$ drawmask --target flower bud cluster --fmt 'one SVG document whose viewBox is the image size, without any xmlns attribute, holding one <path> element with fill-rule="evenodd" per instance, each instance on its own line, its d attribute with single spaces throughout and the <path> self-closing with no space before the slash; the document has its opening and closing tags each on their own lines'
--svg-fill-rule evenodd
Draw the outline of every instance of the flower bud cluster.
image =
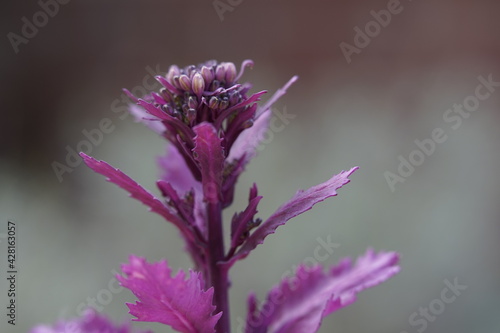
<svg viewBox="0 0 500 333">
<path fill-rule="evenodd" d="M 181 69 L 175 65 L 171 66 L 165 76 L 156 76 L 157 80 L 164 86 L 159 92 L 152 93 L 147 99 L 157 108 L 169 116 L 179 120 L 187 126 L 191 128 L 202 122 L 218 123 L 222 127 L 223 121 L 230 122 L 235 119 L 235 115 L 251 107 L 243 101 L 248 99 L 246 94 L 250 87 L 249 84 L 238 84 L 237 82 L 245 67 L 254 64 L 248 60 L 243 62 L 241 72 L 237 73 L 236 66 L 231 62 L 224 62 L 208 61 L 197 66 L 191 65 Z M 225 124 L 226 130 L 230 124 Z M 248 127 L 248 123 L 244 125 Z"/>
</svg>

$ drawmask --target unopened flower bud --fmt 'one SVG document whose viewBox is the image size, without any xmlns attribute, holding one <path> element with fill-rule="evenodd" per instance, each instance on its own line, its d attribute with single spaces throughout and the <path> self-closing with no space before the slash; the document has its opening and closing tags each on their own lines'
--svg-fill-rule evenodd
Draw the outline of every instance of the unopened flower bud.
<svg viewBox="0 0 500 333">
<path fill-rule="evenodd" d="M 185 68 L 185 74 L 186 72 L 189 77 L 189 78 L 193 78 L 191 77 L 196 73 L 195 68 L 196 70 L 196 66 L 192 65 L 190 65 Z"/>
<path fill-rule="evenodd" d="M 175 88 L 180 89 L 181 89 L 179 78 L 179 76 L 174 76 L 173 79 L 172 84 Z"/>
<path fill-rule="evenodd" d="M 225 69 L 225 79 L 226 83 L 232 83 L 235 79 L 237 75 L 237 71 L 235 65 L 231 62 L 226 62 L 228 63 L 224 63 Z"/>
<path fill-rule="evenodd" d="M 229 105 L 229 101 L 227 97 L 225 97 L 220 101 L 219 108 L 221 110 L 222 110 L 226 109 Z"/>
<path fill-rule="evenodd" d="M 203 66 L 201 69 L 201 74 L 205 81 L 207 85 L 211 85 L 210 84 L 213 80 L 215 77 L 214 71 L 212 67 Z"/>
<path fill-rule="evenodd" d="M 187 118 L 190 124 L 193 124 L 196 119 L 196 117 L 197 113 L 195 109 L 188 109 L 186 113 L 187 114 Z"/>
<path fill-rule="evenodd" d="M 188 99 L 188 104 L 189 108 L 196 109 L 198 107 L 198 103 L 197 99 L 193 96 L 190 96 Z"/>
<path fill-rule="evenodd" d="M 183 90 L 188 91 L 191 89 L 191 81 L 187 75 L 183 74 L 179 77 L 179 82 L 180 86 Z"/>
<path fill-rule="evenodd" d="M 218 64 L 215 71 L 215 78 L 219 81 L 224 81 L 225 79 L 225 66 L 222 64 Z"/>
<path fill-rule="evenodd" d="M 229 102 L 231 106 L 234 105 L 238 103 L 240 98 L 240 94 L 237 92 L 232 92 L 229 97 Z"/>
<path fill-rule="evenodd" d="M 210 91 L 214 91 L 218 89 L 219 87 L 220 89 L 220 85 L 221 85 L 219 80 L 213 80 L 211 85 L 210 87 Z"/>
<path fill-rule="evenodd" d="M 204 91 L 205 87 L 205 81 L 201 74 L 199 73 L 195 73 L 192 80 L 192 89 L 195 94 L 199 97 L 201 96 Z"/>
<path fill-rule="evenodd" d="M 209 101 L 209 105 L 208 103 L 209 108 L 214 109 L 216 109 L 218 107 L 219 103 L 219 99 L 217 97 L 213 96 L 212 96 Z"/>
<path fill-rule="evenodd" d="M 172 116 L 173 114 L 173 108 L 168 104 L 163 104 L 165 105 L 161 105 L 160 107 L 163 111 Z"/>
<path fill-rule="evenodd" d="M 172 96 L 170 92 L 165 88 L 164 87 L 159 90 L 160 94 L 167 103 L 171 102 L 172 100 Z"/>
<path fill-rule="evenodd" d="M 174 81 L 174 77 L 180 75 L 180 71 L 178 67 L 179 66 L 173 65 L 171 66 L 170 66 L 169 70 L 166 76 L 166 78 L 169 82 L 173 83 Z"/>
<path fill-rule="evenodd" d="M 172 117 L 177 118 L 182 120 L 182 118 L 181 111 L 180 113 L 177 109 L 173 109 L 172 107 L 172 111 L 171 113 Z"/>
</svg>

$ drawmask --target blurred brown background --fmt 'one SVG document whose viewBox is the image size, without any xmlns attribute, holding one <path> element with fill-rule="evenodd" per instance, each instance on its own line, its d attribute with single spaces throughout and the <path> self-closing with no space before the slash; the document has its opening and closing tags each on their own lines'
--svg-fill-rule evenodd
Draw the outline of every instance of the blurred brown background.
<svg viewBox="0 0 500 333">
<path fill-rule="evenodd" d="M 121 87 L 134 88 L 154 84 L 150 71 L 165 72 L 170 64 L 186 65 L 210 59 L 239 63 L 250 57 L 256 64 L 243 78 L 254 83 L 254 90 L 277 90 L 295 73 L 301 78 L 275 107 L 296 116 L 264 148 L 241 179 L 236 203 L 226 216 L 243 207 L 249 186 L 256 181 L 263 196 L 259 216 L 266 217 L 297 190 L 317 184 L 344 169 L 360 165 L 351 182 L 333 198 L 284 226 L 233 271 L 232 316 L 235 333 L 239 317 L 245 317 L 247 292 L 254 289 L 261 298 L 293 265 L 312 255 L 320 237 L 329 237 L 340 246 L 324 264 L 332 265 L 345 256 L 359 256 L 368 246 L 402 253 L 402 273 L 383 285 L 361 294 L 358 302 L 326 319 L 320 332 L 500 332 L 499 194 L 500 91 L 495 91 L 459 124 L 445 119 L 446 111 L 474 94 L 480 76 L 500 83 L 500 3 L 493 1 L 401 1 L 387 25 L 373 32 L 368 45 L 353 53 L 349 64 L 340 47 L 342 42 L 355 45 L 355 27 L 364 30 L 375 12 L 388 9 L 388 1 L 219 1 L 232 9 L 218 14 L 212 1 L 69 1 L 43 22 L 42 7 L 37 1 L 3 2 L 1 29 L 4 35 L 0 54 L 2 119 L 0 123 L 0 229 L 4 234 L 7 218 L 17 222 L 19 242 L 18 325 L 11 327 L 2 314 L 1 332 L 24 332 L 37 323 L 75 316 L 79 306 L 96 297 L 100 309 L 116 320 L 128 318 L 123 302 L 135 300 L 128 290 L 114 293 L 107 300 L 114 273 L 130 252 L 156 260 L 166 257 L 173 267 L 187 269 L 191 265 L 174 228 L 81 164 L 58 179 L 52 168 L 53 161 L 65 163 L 68 147 L 75 150 L 85 137 L 82 131 L 96 129 L 103 118 L 109 118 L 114 127 L 92 150 L 91 155 L 112 163 L 152 190 L 157 176 L 154 158 L 163 153 L 164 143 L 155 134 L 116 111 L 123 107 Z M 418 148 L 414 141 L 429 139 L 435 128 L 442 128 L 447 137 L 405 180 L 390 187 L 384 175 L 397 172 L 401 157 L 407 159 Z M 468 288 L 427 324 L 411 322 L 412 314 L 437 302 L 446 283 L 455 279 Z M 22 37 L 23 16 L 31 23 L 35 14 L 41 22 L 37 34 L 14 47 L 12 33 Z M 136 324 L 168 333 L 168 328 L 153 324 Z M 1 301 L 4 309 L 6 285 L 2 276 Z M 4 262 L 5 243 L 0 244 Z"/>
</svg>

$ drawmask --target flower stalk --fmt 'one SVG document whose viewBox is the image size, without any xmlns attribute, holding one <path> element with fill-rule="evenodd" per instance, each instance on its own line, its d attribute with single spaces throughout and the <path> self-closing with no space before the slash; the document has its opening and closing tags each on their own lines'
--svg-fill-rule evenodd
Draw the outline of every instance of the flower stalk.
<svg viewBox="0 0 500 333">
<path fill-rule="evenodd" d="M 229 270 L 235 262 L 245 258 L 270 235 L 292 218 L 305 212 L 321 201 L 337 195 L 337 190 L 350 182 L 349 176 L 359 168 L 355 167 L 333 176 L 325 182 L 305 190 L 300 190 L 265 220 L 257 216 L 260 199 L 256 183 L 250 188 L 247 207 L 242 212 L 235 212 L 231 221 L 229 249 L 226 255 L 222 211 L 231 205 L 239 176 L 256 153 L 271 118 L 271 107 L 298 78 L 294 76 L 261 107 L 257 103 L 265 91 L 249 94 L 250 83 L 238 83 L 246 67 L 253 66 L 253 61 L 245 60 L 238 74 L 234 63 L 209 61 L 199 65 L 181 68 L 172 65 L 166 75 L 157 77 L 163 88 L 140 99 L 125 91 L 136 104 L 130 106 L 130 111 L 136 118 L 169 142 L 166 156 L 159 159 L 162 178 L 156 182 L 162 196 L 158 198 L 118 169 L 84 154 L 80 154 L 88 166 L 128 192 L 133 197 L 174 225 L 180 232 L 195 266 L 188 274 L 181 270 L 174 276 L 166 260 L 150 264 L 143 258 L 131 255 L 128 263 L 121 266 L 124 274 L 116 276 L 121 284 L 132 291 L 138 298 L 135 304 L 126 304 L 135 320 L 162 323 L 181 333 L 231 333 L 229 297 Z M 325 316 L 354 302 L 358 292 L 385 281 L 399 271 L 398 254 L 391 252 L 375 252 L 370 249 L 354 263 L 348 258 L 325 271 L 318 265 L 311 267 L 299 264 L 294 276 L 285 278 L 271 290 L 260 308 L 254 293 L 249 294 L 245 333 L 258 333 L 317 332 Z M 79 321 L 74 321 L 81 333 L 118 333 L 129 332 L 100 317 L 90 315 Z M 59 324 L 52 328 L 39 326 L 30 333 L 63 333 Z"/>
<path fill-rule="evenodd" d="M 216 331 L 223 333 L 230 333 L 229 300 L 229 294 L 228 296 L 229 287 L 228 272 L 224 265 L 221 265 L 224 259 L 224 244 L 222 216 L 221 202 L 216 203 L 209 203 L 207 207 L 208 222 L 209 228 L 208 232 L 209 240 L 209 267 L 209 285 L 214 287 L 214 301 L 217 311 L 223 313 L 216 326 Z"/>
</svg>

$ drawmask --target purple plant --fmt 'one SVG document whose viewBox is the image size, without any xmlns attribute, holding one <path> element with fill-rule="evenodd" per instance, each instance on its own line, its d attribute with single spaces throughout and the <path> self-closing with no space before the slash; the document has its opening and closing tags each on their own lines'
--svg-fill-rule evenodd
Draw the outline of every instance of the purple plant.
<svg viewBox="0 0 500 333">
<path fill-rule="evenodd" d="M 163 323 L 182 333 L 227 333 L 231 332 L 228 295 L 229 285 L 229 272 L 234 263 L 244 258 L 280 226 L 292 218 L 310 209 L 317 203 L 337 194 L 338 189 L 349 182 L 348 178 L 358 167 L 342 172 L 323 183 L 298 192 L 264 221 L 256 217 L 258 205 L 261 199 L 255 184 L 249 190 L 248 206 L 243 211 L 235 213 L 230 224 L 230 240 L 226 249 L 223 234 L 222 210 L 231 205 L 237 180 L 247 164 L 256 154 L 256 149 L 269 123 L 271 107 L 298 78 L 294 77 L 262 106 L 256 104 L 265 91 L 249 94 L 250 83 L 237 83 L 246 67 L 254 65 L 251 60 L 245 60 L 238 73 L 233 63 L 209 61 L 202 64 L 181 69 L 172 65 L 166 75 L 157 77 L 163 88 L 140 99 L 125 91 L 135 103 L 130 109 L 134 116 L 168 141 L 167 155 L 159 160 L 162 178 L 156 182 L 163 198 L 159 199 L 126 175 L 108 164 L 80 153 L 88 166 L 128 192 L 135 198 L 176 226 L 185 241 L 187 251 L 193 260 L 196 269 L 187 275 L 182 270 L 173 276 L 167 262 L 148 263 L 144 258 L 132 256 L 122 268 L 125 275 L 118 277 L 122 285 L 130 289 L 139 298 L 135 304 L 127 304 L 135 320 Z M 253 293 L 248 298 L 248 311 L 245 333 L 293 333 L 316 332 L 325 316 L 354 302 L 358 292 L 382 282 L 398 272 L 398 254 L 391 252 L 375 252 L 369 250 L 353 264 L 348 258 L 325 272 L 320 266 L 299 265 L 294 276 L 286 278 L 271 290 L 260 307 Z M 98 329 L 91 332 L 104 332 Z"/>
</svg>

